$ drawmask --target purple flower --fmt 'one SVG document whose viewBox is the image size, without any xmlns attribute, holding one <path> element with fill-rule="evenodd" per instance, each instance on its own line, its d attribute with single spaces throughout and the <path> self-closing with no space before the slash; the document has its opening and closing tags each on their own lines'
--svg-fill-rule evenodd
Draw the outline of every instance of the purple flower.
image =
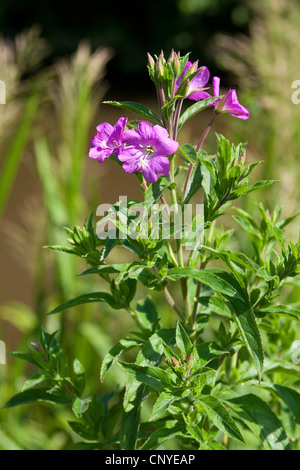
<svg viewBox="0 0 300 470">
<path fill-rule="evenodd" d="M 235 89 L 230 89 L 222 98 L 218 98 L 214 102 L 210 104 L 210 107 L 215 106 L 215 111 L 219 114 L 224 113 L 228 113 L 235 117 L 245 120 L 249 118 L 250 114 L 250 111 L 239 103 Z M 213 77 L 212 82 L 213 86 L 214 96 L 219 96 L 220 88 L 220 77 Z"/>
<path fill-rule="evenodd" d="M 207 67 L 202 67 L 198 68 L 197 62 L 193 63 L 188 61 L 182 73 L 178 78 L 176 83 L 175 92 L 177 91 L 179 87 L 182 82 L 187 71 L 192 67 L 196 70 L 199 70 L 199 73 L 194 76 L 190 81 L 187 93 L 187 98 L 193 100 L 198 101 L 202 99 L 210 98 L 209 93 L 205 92 L 205 86 L 209 79 L 210 75 L 209 71 Z"/>
<path fill-rule="evenodd" d="M 114 153 L 115 156 L 117 156 L 124 146 L 124 135 L 125 127 L 127 123 L 127 118 L 121 117 L 114 126 L 106 122 L 101 124 L 97 128 L 97 135 L 92 139 L 91 144 L 91 148 L 89 152 L 89 157 L 97 159 L 102 163 L 105 159 L 110 157 Z"/>
<path fill-rule="evenodd" d="M 147 182 L 156 182 L 159 174 L 164 175 L 168 174 L 170 168 L 168 156 L 173 154 L 177 149 L 179 144 L 170 138 L 166 129 L 158 125 L 152 127 L 148 122 L 142 121 L 138 123 L 137 130 L 132 129 L 125 132 L 125 141 L 130 145 L 123 148 L 119 153 L 118 157 L 120 161 L 124 162 L 122 167 L 126 173 L 131 173 L 141 171 Z"/>
</svg>

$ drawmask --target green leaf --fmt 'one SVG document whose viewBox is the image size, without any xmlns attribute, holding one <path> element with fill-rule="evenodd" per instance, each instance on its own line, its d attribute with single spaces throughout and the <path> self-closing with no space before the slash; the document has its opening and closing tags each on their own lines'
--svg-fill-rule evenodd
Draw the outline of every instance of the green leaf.
<svg viewBox="0 0 300 470">
<path fill-rule="evenodd" d="M 243 341 L 251 357 L 260 379 L 262 374 L 264 361 L 264 353 L 260 334 L 254 314 L 249 303 L 249 302 L 235 298 L 229 298 L 227 301 L 236 322 Z"/>
<path fill-rule="evenodd" d="M 197 154 L 195 149 L 194 146 L 193 146 L 189 144 L 185 144 L 181 146 L 180 145 L 179 149 L 182 154 L 188 162 L 194 165 L 196 165 L 197 161 Z"/>
<path fill-rule="evenodd" d="M 105 101 L 102 103 L 107 104 L 109 104 L 116 107 L 135 113 L 144 117 L 145 118 L 152 120 L 157 124 L 161 125 L 162 126 L 163 124 L 160 118 L 150 109 L 144 105 L 139 103 L 128 101 Z"/>
<path fill-rule="evenodd" d="M 167 440 L 172 438 L 176 436 L 182 436 L 184 435 L 182 431 L 182 425 L 175 420 L 164 420 L 154 423 L 157 424 L 157 429 L 151 433 L 150 437 L 144 444 L 141 448 L 141 450 L 154 450 L 164 442 Z"/>
<path fill-rule="evenodd" d="M 148 392 L 148 387 L 135 381 L 131 377 L 127 385 L 124 400 L 124 408 L 122 412 L 121 426 L 120 430 L 120 434 L 121 450 L 131 450 L 135 449 L 140 425 L 141 417 L 141 405 L 143 400 Z"/>
<path fill-rule="evenodd" d="M 37 389 L 32 389 L 26 390 L 14 396 L 5 404 L 4 408 L 9 408 L 21 405 L 28 404 L 41 401 L 41 402 L 45 402 L 57 404 L 66 404 L 70 403 L 70 399 L 62 396 L 50 393 L 47 388 L 39 388 Z"/>
<path fill-rule="evenodd" d="M 121 448 L 125 450 L 135 449 L 140 423 L 141 406 L 142 402 L 149 392 L 149 387 L 147 387 L 131 377 L 126 387 L 126 391 L 124 397 L 124 408 L 122 414 L 121 427 L 120 432 Z M 175 346 L 175 329 L 161 329 L 156 333 L 155 333 L 146 341 L 138 355 L 136 364 L 144 366 L 149 365 L 155 366 L 160 364 L 164 356 L 163 351 L 162 340 L 170 346 Z"/>
<path fill-rule="evenodd" d="M 211 98 L 205 99 L 195 103 L 188 107 L 188 108 L 181 116 L 179 120 L 178 129 L 179 130 L 185 122 L 197 114 L 205 109 L 212 103 L 216 100 L 216 97 Z"/>
<path fill-rule="evenodd" d="M 79 420 L 83 414 L 87 411 L 92 400 L 92 397 L 89 397 L 85 399 L 81 399 L 77 397 L 76 397 L 73 402 L 72 409 L 75 415 Z"/>
<path fill-rule="evenodd" d="M 230 269 L 234 275 L 241 286 L 246 290 L 248 285 L 246 276 L 245 269 L 241 269 L 239 265 L 240 265 L 254 273 L 258 271 L 259 267 L 254 261 L 247 257 L 244 253 L 238 252 L 234 252 L 227 250 L 216 250 L 210 247 L 204 246 L 204 248 L 212 253 L 216 259 L 222 259 Z"/>
<path fill-rule="evenodd" d="M 136 306 L 136 314 L 139 322 L 144 330 L 148 331 L 153 334 L 157 325 L 159 320 L 157 311 L 155 305 L 151 299 L 148 296 L 146 299 L 138 302 Z"/>
<path fill-rule="evenodd" d="M 176 383 L 173 375 L 169 372 L 164 370 L 157 367 L 149 366 L 142 366 L 135 364 L 124 363 L 119 361 L 118 363 L 123 370 L 130 376 L 139 382 L 141 382 L 149 386 L 153 389 L 159 393 L 163 392 L 166 388 L 168 389 L 176 387 Z"/>
<path fill-rule="evenodd" d="M 223 270 L 214 268 L 208 269 L 199 270 L 194 268 L 174 268 L 169 270 L 167 277 L 172 280 L 175 281 L 182 278 L 191 278 L 196 280 L 208 286 L 215 291 L 225 294 L 231 297 L 238 295 L 238 293 L 236 289 L 232 283 L 235 280 L 230 274 Z"/>
<path fill-rule="evenodd" d="M 168 178 L 164 177 L 160 177 L 156 182 L 150 184 L 145 194 L 145 205 L 148 212 L 150 210 L 152 205 L 156 203 L 161 196 L 165 188 L 169 187 L 171 184 Z"/>
<path fill-rule="evenodd" d="M 164 392 L 162 392 L 157 399 L 153 408 L 152 413 L 150 420 L 151 421 L 153 421 L 157 419 L 163 414 L 167 411 L 168 408 L 174 401 L 179 399 L 178 397 L 174 396 L 174 393 Z"/>
<path fill-rule="evenodd" d="M 266 187 L 278 182 L 277 180 L 262 180 L 264 181 L 259 181 L 248 188 L 244 193 L 244 194 L 248 194 L 249 193 Z"/>
<path fill-rule="evenodd" d="M 75 359 L 73 363 L 73 369 L 75 377 L 74 380 L 74 384 L 79 397 L 83 394 L 85 387 L 85 371 L 83 366 L 78 359 Z"/>
<path fill-rule="evenodd" d="M 190 354 L 193 347 L 193 345 L 188 336 L 183 326 L 180 322 L 177 323 L 176 332 L 176 345 L 185 356 L 187 358 L 189 354 Z"/>
<path fill-rule="evenodd" d="M 256 315 L 262 317 L 260 316 L 265 316 L 269 314 L 274 315 L 278 315 L 285 316 L 291 319 L 299 322 L 300 320 L 300 310 L 296 308 L 287 306 L 285 305 L 276 305 L 261 309 L 259 309 L 256 313 Z"/>
<path fill-rule="evenodd" d="M 261 387 L 272 392 L 279 398 L 285 402 L 289 409 L 292 415 L 293 420 L 298 424 L 300 424 L 300 393 L 293 389 L 280 385 L 265 382 L 261 382 Z"/>
<path fill-rule="evenodd" d="M 187 188 L 186 195 L 184 201 L 182 201 L 182 204 L 188 204 L 190 200 L 199 190 L 202 186 L 203 175 L 202 174 L 201 169 L 201 165 L 199 162 L 196 167 L 193 167 L 190 176 Z"/>
<path fill-rule="evenodd" d="M 43 374 L 37 373 L 31 377 L 31 378 L 26 381 L 23 387 L 22 391 L 24 391 L 37 385 L 47 380 L 47 376 Z"/>
<path fill-rule="evenodd" d="M 128 337 L 127 338 L 121 339 L 118 343 L 113 346 L 105 357 L 102 363 L 100 375 L 100 380 L 103 381 L 105 376 L 109 370 L 122 354 L 126 352 L 135 347 L 143 346 L 143 342 L 142 340 Z"/>
<path fill-rule="evenodd" d="M 121 264 L 115 264 L 109 265 L 103 264 L 96 267 L 91 268 L 81 273 L 81 275 L 96 274 L 102 275 L 103 274 L 112 274 L 119 273 L 127 269 L 130 265 L 129 263 L 125 263 Z"/>
<path fill-rule="evenodd" d="M 124 306 L 114 300 L 113 296 L 107 293 L 101 292 L 92 292 L 94 293 L 85 294 L 75 298 L 57 307 L 49 313 L 49 315 L 58 313 L 60 312 L 76 306 L 88 303 L 99 302 L 104 302 L 111 306 L 111 307 L 115 309 L 120 309 Z"/>
<path fill-rule="evenodd" d="M 235 422 L 231 416 L 226 408 L 220 400 L 213 396 L 206 396 L 202 395 L 197 397 L 196 402 L 199 402 L 203 406 L 207 413 L 209 417 L 215 426 L 227 435 L 232 438 L 239 441 L 245 442 Z"/>
<path fill-rule="evenodd" d="M 245 421 L 252 431 L 261 442 L 263 446 L 266 450 L 285 450 L 288 445 L 288 440 L 284 430 L 282 424 L 274 413 L 266 403 L 259 397 L 253 394 L 249 394 L 226 401 L 234 410 L 238 415 L 241 418 Z"/>
<path fill-rule="evenodd" d="M 204 439 L 200 427 L 195 424 L 187 424 L 186 427 L 187 430 L 190 435 L 199 443 L 204 443 Z"/>
</svg>

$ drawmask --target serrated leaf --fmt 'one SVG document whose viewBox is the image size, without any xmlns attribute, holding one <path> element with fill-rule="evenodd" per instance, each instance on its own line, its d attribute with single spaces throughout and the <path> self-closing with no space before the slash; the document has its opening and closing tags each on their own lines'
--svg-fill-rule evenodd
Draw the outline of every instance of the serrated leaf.
<svg viewBox="0 0 300 470">
<path fill-rule="evenodd" d="M 266 187 L 278 182 L 277 180 L 263 180 L 265 181 L 260 181 L 254 184 L 247 189 L 244 194 L 248 194 L 249 193 Z"/>
<path fill-rule="evenodd" d="M 296 308 L 284 305 L 275 305 L 266 308 L 260 309 L 256 312 L 257 315 L 261 317 L 261 316 L 265 316 L 269 314 L 274 315 L 278 315 L 285 316 L 292 319 L 296 321 L 300 321 L 300 310 Z"/>
<path fill-rule="evenodd" d="M 180 322 L 177 323 L 176 332 L 176 345 L 185 356 L 186 358 L 190 354 L 193 347 L 193 345 L 188 336 L 184 328 Z"/>
<path fill-rule="evenodd" d="M 233 419 L 226 408 L 220 400 L 213 396 L 206 396 L 202 395 L 197 397 L 196 401 L 199 401 L 206 411 L 209 417 L 215 426 L 227 435 L 232 438 L 239 441 L 245 442 L 243 437 Z"/>
<path fill-rule="evenodd" d="M 150 421 L 153 421 L 157 419 L 163 414 L 167 411 L 168 407 L 175 401 L 179 399 L 179 398 L 170 393 L 166 392 L 162 392 L 159 396 L 154 405 L 151 416 Z"/>
<path fill-rule="evenodd" d="M 166 277 L 170 279 L 175 281 L 182 278 L 191 278 L 211 287 L 214 291 L 222 293 L 227 295 L 231 297 L 238 295 L 236 288 L 232 284 L 232 276 L 224 270 L 214 268 L 208 269 L 199 270 L 194 268 L 174 268 L 170 269 Z"/>
<path fill-rule="evenodd" d="M 250 305 L 247 301 L 238 299 L 230 298 L 228 300 L 228 304 L 236 322 L 243 341 L 252 359 L 260 379 L 261 378 L 264 362 L 264 353 L 260 334 L 255 317 Z"/>
</svg>

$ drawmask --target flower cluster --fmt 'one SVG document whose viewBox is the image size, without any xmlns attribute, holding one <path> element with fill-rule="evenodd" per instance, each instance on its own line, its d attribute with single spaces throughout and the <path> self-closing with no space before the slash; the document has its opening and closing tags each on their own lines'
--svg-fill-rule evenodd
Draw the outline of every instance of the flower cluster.
<svg viewBox="0 0 300 470">
<path fill-rule="evenodd" d="M 176 152 L 179 143 L 170 138 L 167 130 L 156 124 L 153 128 L 148 122 L 142 121 L 138 123 L 137 130 L 133 129 L 125 130 L 127 122 L 127 118 L 121 117 L 113 127 L 107 123 L 103 123 L 97 127 L 97 134 L 92 141 L 89 156 L 102 162 L 113 154 L 123 163 L 122 167 L 126 173 L 132 173 L 141 171 L 147 182 L 156 182 L 159 174 L 164 175 L 169 174 L 170 168 L 168 156 Z"/>
<path fill-rule="evenodd" d="M 148 53 L 148 64 L 149 74 L 157 89 L 162 118 L 161 122 L 164 126 L 157 125 L 152 126 L 146 121 L 139 122 L 136 128 L 126 129 L 128 119 L 122 116 L 114 126 L 106 122 L 101 124 L 97 128 L 97 134 L 92 140 L 89 154 L 91 158 L 98 159 L 101 163 L 112 155 L 117 157 L 126 173 L 142 172 L 144 179 L 151 183 L 157 181 L 159 175 L 167 175 L 170 171 L 169 157 L 177 151 L 179 145 L 177 141 L 177 131 L 182 102 L 185 98 L 196 101 L 210 99 L 206 106 L 214 108 L 214 116 L 211 122 L 220 114 L 228 113 L 235 117 L 245 120 L 249 118 L 250 114 L 249 110 L 240 104 L 237 97 L 236 90 L 230 89 L 224 96 L 220 96 L 220 77 L 212 77 L 213 97 L 207 92 L 210 73 L 207 67 L 203 66 L 199 67 L 197 62 L 192 63 L 187 56 L 183 57 L 173 51 L 167 62 L 162 52 L 155 60 Z M 200 140 L 201 145 L 210 128 L 210 124 Z M 173 139 L 169 135 L 168 130 L 171 130 Z M 210 100 L 215 97 L 214 101 Z"/>
</svg>

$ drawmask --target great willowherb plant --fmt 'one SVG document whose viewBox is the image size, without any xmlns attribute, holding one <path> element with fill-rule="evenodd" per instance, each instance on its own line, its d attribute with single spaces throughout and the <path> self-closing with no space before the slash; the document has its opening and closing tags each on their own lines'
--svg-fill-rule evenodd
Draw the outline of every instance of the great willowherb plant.
<svg viewBox="0 0 300 470">
<path fill-rule="evenodd" d="M 201 148 L 217 116 L 226 113 L 243 120 L 249 119 L 249 110 L 239 104 L 235 89 L 220 95 L 220 79 L 213 77 L 213 97 L 208 92 L 209 70 L 172 51 L 167 61 L 162 54 L 154 58 L 148 55 L 148 70 L 157 91 L 160 116 L 142 104 L 125 101 L 108 103 L 143 117 L 141 121 L 129 121 L 127 117 L 120 117 L 114 126 L 108 123 L 100 124 L 91 145 L 90 156 L 102 163 L 107 158 L 114 159 L 128 173 L 135 173 L 141 185 L 143 201 L 120 199 L 115 205 L 97 209 L 104 216 L 95 228 L 93 214 L 83 228 L 67 229 L 70 245 L 50 248 L 84 258 L 89 268 L 82 275 L 98 275 L 109 290 L 87 293 L 53 309 L 51 315 L 90 302 L 107 303 L 111 309 L 128 311 L 135 323 L 136 330 L 120 340 L 103 358 L 100 375 L 101 383 L 112 366 L 119 367 L 128 377 L 126 387 L 112 390 L 102 396 L 85 396 L 85 367 L 75 358 L 71 371 L 54 333 L 41 332 L 38 344 L 32 344 L 27 353 L 12 354 L 39 367 L 39 371 L 27 381 L 22 392 L 12 398 L 5 407 L 41 401 L 71 406 L 76 418 L 68 423 L 77 437 L 74 449 L 205 449 L 248 448 L 280 450 L 297 449 L 299 445 L 300 395 L 296 390 L 299 380 L 298 360 L 291 360 L 291 345 L 295 338 L 294 322 L 299 321 L 299 309 L 279 303 L 281 288 L 288 284 L 293 285 L 293 279 L 299 272 L 300 240 L 295 244 L 284 238 L 283 228 L 294 218 L 282 219 L 278 208 L 271 213 L 258 205 L 258 218 L 238 208 L 234 220 L 250 239 L 252 248 L 243 252 L 230 250 L 234 229 L 225 230 L 219 221 L 232 201 L 274 183 L 268 180 L 250 184 L 249 176 L 258 163 L 248 164 L 245 159 L 245 144 L 232 145 L 223 135 L 217 135 L 216 155 L 209 155 Z M 212 115 L 196 146 L 179 143 L 178 132 L 188 120 L 206 108 L 211 108 Z M 159 304 L 150 297 L 134 299 L 146 290 L 158 292 L 170 305 L 167 325 L 161 318 Z M 129 250 L 131 263 L 108 264 L 109 256 L 116 246 Z M 121 361 L 120 356 L 131 357 L 127 352 L 134 349 L 138 353 L 134 362 Z M 182 111 L 184 99 L 196 101 Z M 204 204 L 193 204 L 200 192 Z M 193 213 L 194 206 L 203 207 L 203 212 Z"/>
</svg>

